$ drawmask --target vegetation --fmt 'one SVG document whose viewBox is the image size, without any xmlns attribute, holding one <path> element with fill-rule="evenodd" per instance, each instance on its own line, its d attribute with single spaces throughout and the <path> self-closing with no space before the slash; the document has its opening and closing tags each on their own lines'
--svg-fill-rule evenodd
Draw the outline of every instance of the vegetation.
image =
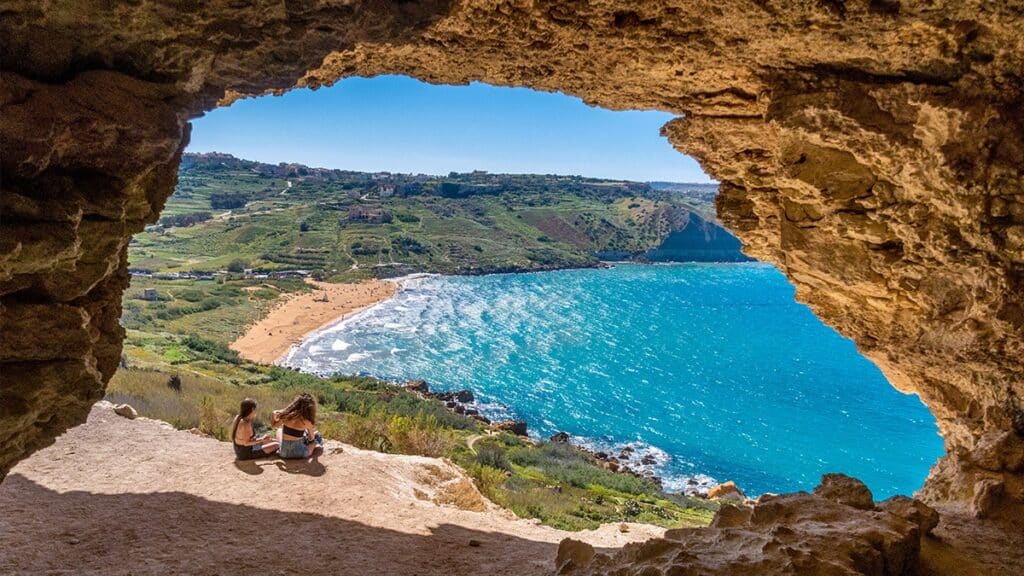
<svg viewBox="0 0 1024 576">
<path fill-rule="evenodd" d="M 628 475 L 611 473 L 573 447 L 548 443 L 536 444 L 505 433 L 490 435 L 477 421 L 452 413 L 439 402 L 422 398 L 404 389 L 372 378 L 337 376 L 327 379 L 278 367 L 261 366 L 241 360 L 228 346 L 281 295 L 308 289 L 300 280 L 256 280 L 231 275 L 215 280 L 135 278 L 125 297 L 123 323 L 127 329 L 123 365 L 108 387 L 108 400 L 132 404 L 142 415 L 167 421 L 181 429 L 195 429 L 227 441 L 231 422 L 241 399 L 249 395 L 258 401 L 256 428 L 266 428 L 271 410 L 286 405 L 300 390 L 315 394 L 320 404 L 319 428 L 327 438 L 378 451 L 448 457 L 468 471 L 484 494 L 521 516 L 537 518 L 549 525 L 567 529 L 586 529 L 611 521 L 639 521 L 674 527 L 707 524 L 713 512 L 708 502 L 662 494 L 654 483 Z M 144 300 L 147 288 L 158 292 L 160 300 Z"/>
<path fill-rule="evenodd" d="M 540 443 L 484 429 L 476 420 L 452 413 L 436 400 L 425 399 L 397 386 L 371 378 L 340 376 L 325 378 L 244 361 L 228 346 L 283 297 L 311 289 L 301 278 L 275 278 L 246 272 L 304 268 L 317 276 L 343 280 L 415 270 L 454 272 L 592 264 L 594 250 L 609 246 L 639 249 L 664 236 L 681 204 L 640 184 L 548 176 L 493 176 L 481 173 L 450 175 L 446 178 L 385 176 L 248 162 L 221 155 L 185 156 L 177 191 L 167 205 L 165 220 L 137 237 L 128 250 L 135 273 L 123 301 L 122 323 L 127 333 L 122 366 L 108 387 L 108 400 L 132 404 L 140 414 L 228 441 L 231 421 L 242 398 L 254 397 L 259 405 L 254 427 L 265 430 L 271 410 L 284 406 L 300 391 L 315 394 L 320 406 L 318 427 L 325 437 L 371 450 L 449 458 L 468 471 L 483 494 L 517 513 L 563 529 L 587 529 L 611 521 L 642 521 L 670 527 L 701 525 L 711 520 L 713 505 L 702 500 L 664 494 L 652 481 L 607 471 L 586 454 L 563 444 Z M 231 213 L 196 217 L 215 209 Z"/>
<path fill-rule="evenodd" d="M 244 261 L 248 268 L 263 270 L 303 269 L 332 280 L 393 276 L 412 272 L 475 273 L 594 265 L 600 252 L 635 256 L 659 245 L 670 233 L 684 225 L 691 210 L 707 215 L 711 205 L 706 187 L 656 189 L 643 183 L 548 175 L 506 175 L 475 172 L 442 177 L 318 169 L 297 165 L 267 165 L 218 154 L 184 155 L 178 186 L 167 204 L 162 222 L 134 238 L 129 255 L 133 270 L 151 272 L 212 272 L 225 269 L 234 261 Z"/>
</svg>

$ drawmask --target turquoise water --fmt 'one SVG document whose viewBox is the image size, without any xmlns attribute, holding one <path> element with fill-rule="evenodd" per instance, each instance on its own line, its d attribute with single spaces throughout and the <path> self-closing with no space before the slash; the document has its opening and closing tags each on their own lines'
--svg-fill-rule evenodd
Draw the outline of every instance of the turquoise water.
<svg viewBox="0 0 1024 576">
<path fill-rule="evenodd" d="M 406 280 L 396 297 L 314 335 L 295 348 L 285 364 L 316 373 L 363 373 L 400 381 L 423 377 L 436 389 L 475 391 L 485 415 L 526 419 L 533 433 L 545 437 L 562 429 L 592 448 L 618 451 L 627 444 L 653 457 L 645 467 L 665 478 L 667 488 L 681 490 L 731 478 L 751 494 L 813 489 L 822 473 L 840 471 L 863 479 L 879 498 L 916 491 L 943 449 L 933 418 L 917 398 L 894 390 L 874 365 L 858 354 L 853 344 L 822 324 L 805 306 L 793 302 L 793 288 L 773 266 L 756 264 L 620 265 L 610 269 L 464 277 L 427 276 Z"/>
</svg>

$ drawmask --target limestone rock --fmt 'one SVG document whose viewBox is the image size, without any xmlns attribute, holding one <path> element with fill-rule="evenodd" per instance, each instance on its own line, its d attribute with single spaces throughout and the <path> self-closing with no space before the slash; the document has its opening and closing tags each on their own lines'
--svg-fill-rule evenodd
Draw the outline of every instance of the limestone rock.
<svg viewBox="0 0 1024 576">
<path fill-rule="evenodd" d="M 938 524 L 940 520 L 938 512 L 918 500 L 897 495 L 879 503 L 878 507 L 882 510 L 900 517 L 914 524 L 918 525 L 923 535 L 929 535 Z"/>
<path fill-rule="evenodd" d="M 556 571 L 560 574 L 570 573 L 579 568 L 586 566 L 593 560 L 595 552 L 594 548 L 590 544 L 569 538 L 561 540 L 559 545 L 555 561 Z"/>
<path fill-rule="evenodd" d="M 716 485 L 708 490 L 707 497 L 711 499 L 736 500 L 742 501 L 746 498 L 744 494 L 733 481 L 729 481 Z"/>
<path fill-rule="evenodd" d="M 916 569 L 919 556 L 921 531 L 916 523 L 886 512 L 860 510 L 812 494 L 798 493 L 774 497 L 746 511 L 726 505 L 711 527 L 668 530 L 663 539 L 628 545 L 613 554 L 595 553 L 588 563 L 585 554 L 563 543 L 557 564 L 563 574 L 583 575 L 614 574 L 690 574 L 713 575 L 761 574 L 784 575 L 831 574 L 904 575 Z"/>
<path fill-rule="evenodd" d="M 133 420 L 138 417 L 138 413 L 131 405 L 127 404 L 116 404 L 113 409 L 114 413 L 118 415 L 128 419 Z"/>
<path fill-rule="evenodd" d="M 926 502 L 969 507 L 981 515 L 1024 513 L 1024 476 L 1018 456 L 1024 429 L 1020 400 L 1024 393 L 1024 112 L 1024 1 L 935 3 L 918 0 L 779 2 L 717 1 L 461 2 L 197 2 L 184 7 L 159 2 L 55 3 L 44 10 L 33 0 L 6 1 L 0 21 L 0 215 L 0 399 L 0 477 L 17 461 L 83 420 L 116 368 L 121 350 L 120 297 L 128 283 L 126 248 L 132 234 L 156 219 L 173 186 L 190 119 L 232 99 L 304 86 L 317 88 L 346 77 L 398 73 L 437 83 L 485 82 L 563 92 L 611 109 L 658 109 L 679 115 L 661 130 L 676 148 L 694 156 L 721 185 L 717 205 L 720 220 L 743 240 L 745 253 L 776 264 L 796 287 L 796 297 L 858 346 L 900 390 L 916 393 L 936 416 L 948 453 L 935 467 L 920 495 Z M 40 335 L 33 321 L 53 329 Z"/>
<path fill-rule="evenodd" d="M 745 525 L 749 522 L 753 509 L 752 507 L 744 506 L 723 505 L 715 515 L 711 523 L 711 527 L 716 528 L 727 528 Z M 668 533 L 665 538 L 669 538 Z"/>
<path fill-rule="evenodd" d="M 518 436 L 527 436 L 527 424 L 525 421 L 517 420 L 506 420 L 492 423 L 492 427 L 497 430 L 506 431 L 510 432 Z"/>
<path fill-rule="evenodd" d="M 857 479 L 841 474 L 824 474 L 820 484 L 813 490 L 814 494 L 841 504 L 864 510 L 870 510 L 875 509 L 873 495 L 864 483 Z"/>
<path fill-rule="evenodd" d="M 424 380 L 420 379 L 413 379 L 415 380 L 410 380 L 406 383 L 405 388 L 413 392 L 420 393 L 418 394 L 426 395 L 430 393 L 429 387 L 428 383 Z"/>
</svg>

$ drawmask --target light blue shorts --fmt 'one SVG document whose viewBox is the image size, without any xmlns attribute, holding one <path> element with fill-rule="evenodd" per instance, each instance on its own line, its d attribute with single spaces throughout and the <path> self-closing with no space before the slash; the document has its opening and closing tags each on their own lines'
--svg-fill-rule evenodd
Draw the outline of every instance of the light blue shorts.
<svg viewBox="0 0 1024 576">
<path fill-rule="evenodd" d="M 292 458 L 296 459 L 301 458 L 306 458 L 308 455 L 308 446 L 304 439 L 298 440 L 282 440 L 277 454 L 282 458 Z"/>
</svg>

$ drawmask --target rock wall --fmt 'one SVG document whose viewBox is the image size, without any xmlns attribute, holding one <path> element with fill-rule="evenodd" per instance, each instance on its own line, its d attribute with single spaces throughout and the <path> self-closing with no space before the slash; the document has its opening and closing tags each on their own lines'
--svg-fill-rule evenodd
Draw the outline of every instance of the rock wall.
<svg viewBox="0 0 1024 576">
<path fill-rule="evenodd" d="M 403 73 L 436 83 L 486 82 L 562 91 L 611 109 L 660 109 L 680 114 L 663 132 L 678 149 L 695 156 L 723 184 L 718 213 L 754 256 L 777 263 L 818 315 L 857 343 L 899 389 L 919 393 L 938 418 L 950 455 L 936 466 L 923 494 L 933 502 L 953 502 L 980 515 L 1004 514 L 1024 501 L 1024 221 L 1022 79 L 1024 66 L 1024 2 L 917 0 L 550 0 L 472 0 L 409 2 L 374 0 L 256 0 L 37 3 L 29 0 L 5 0 L 0 11 L 0 121 L 2 185 L 0 266 L 0 472 L 84 417 L 115 368 L 120 351 L 119 296 L 126 284 L 125 247 L 131 234 L 154 219 L 174 184 L 176 162 L 188 136 L 187 119 L 236 98 L 300 86 L 318 87 L 347 76 Z"/>
<path fill-rule="evenodd" d="M 668 574 L 714 576 L 745 574 L 800 575 L 847 575 L 898 576 L 916 573 L 920 564 L 922 538 L 926 538 L 939 522 L 939 515 L 926 505 L 899 495 L 876 505 L 869 490 L 857 480 L 840 475 L 826 475 L 814 494 L 765 495 L 752 505 L 723 505 L 709 527 L 668 530 L 664 537 L 627 545 L 613 554 L 599 553 L 590 545 L 571 539 L 562 540 L 555 562 L 557 574 L 581 576 L 614 574 L 646 576 Z"/>
</svg>

